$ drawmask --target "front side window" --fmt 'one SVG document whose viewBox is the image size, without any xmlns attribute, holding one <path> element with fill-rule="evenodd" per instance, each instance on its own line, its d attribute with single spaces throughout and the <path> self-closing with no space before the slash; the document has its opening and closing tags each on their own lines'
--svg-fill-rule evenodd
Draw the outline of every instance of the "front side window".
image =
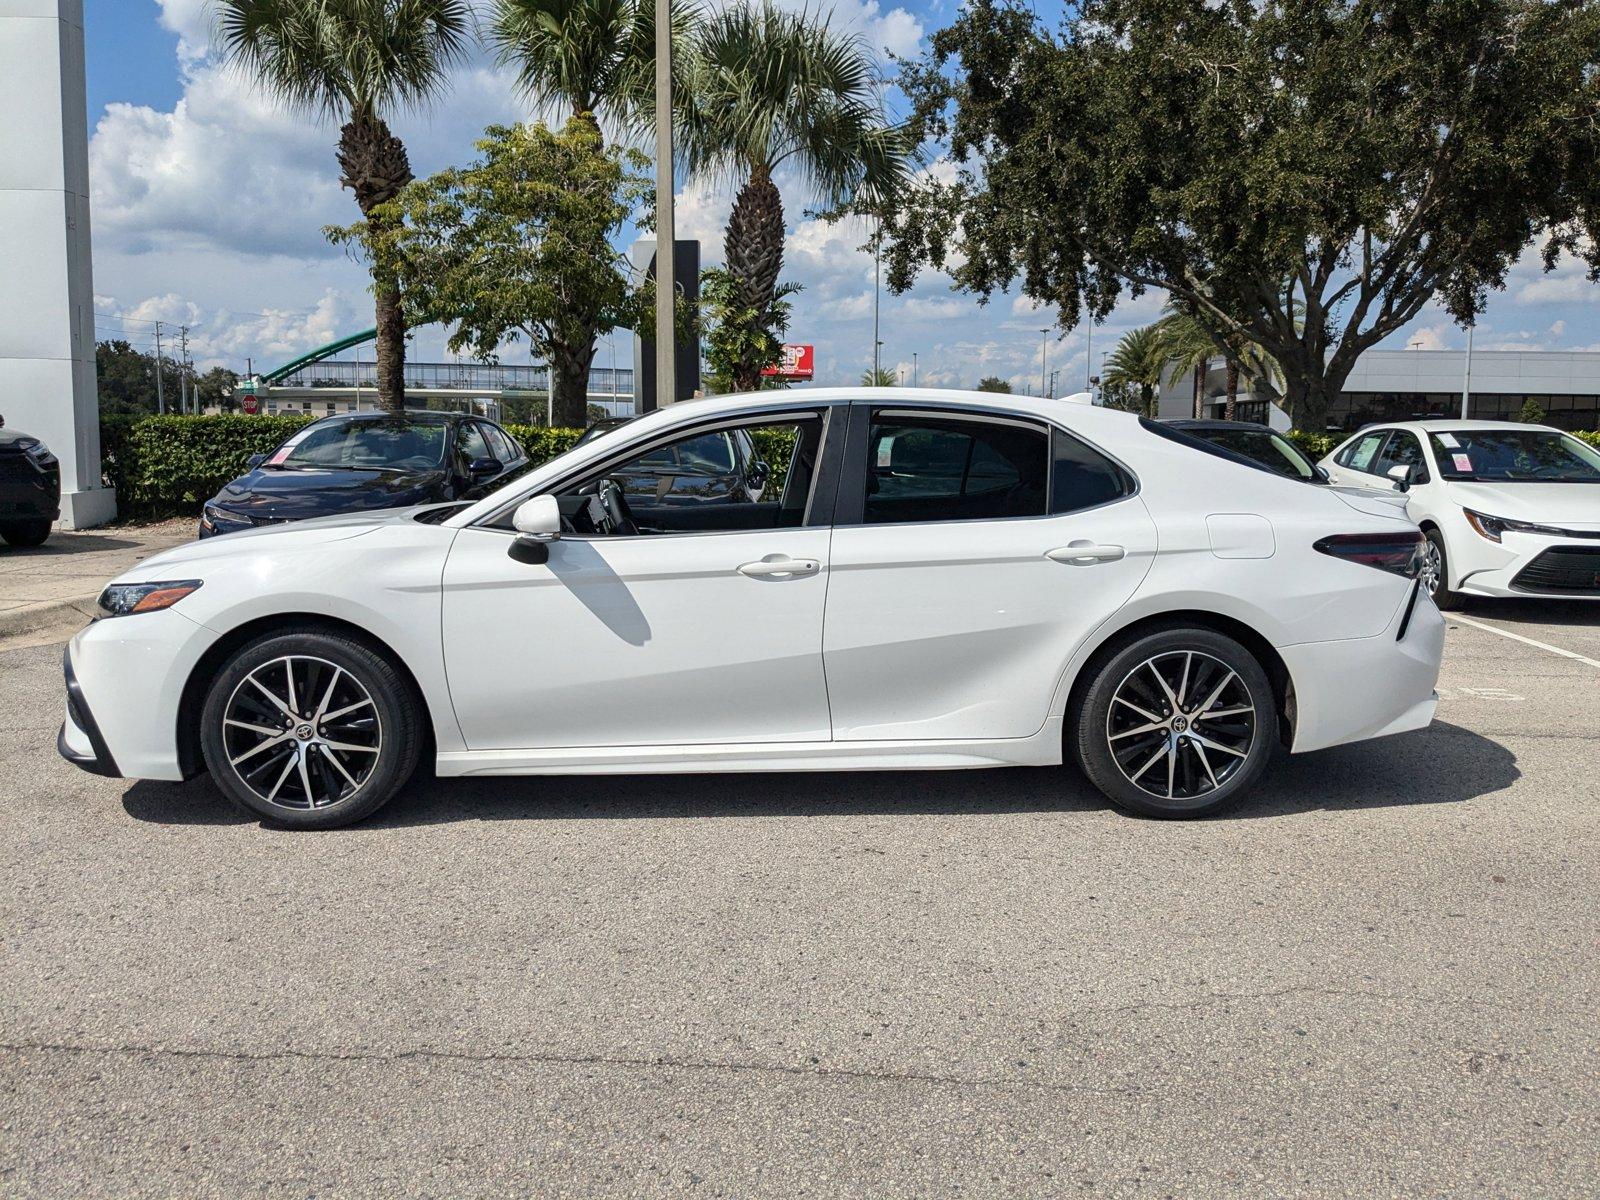
<svg viewBox="0 0 1600 1200">
<path fill-rule="evenodd" d="M 1390 438 L 1379 458 L 1375 473 L 1385 475 L 1396 466 L 1403 466 L 1413 471 L 1413 483 L 1424 483 L 1428 481 L 1426 467 L 1420 443 L 1416 436 L 1399 430 Z"/>
<path fill-rule="evenodd" d="M 821 444 L 821 416 L 805 416 L 756 425 L 695 433 L 608 466 L 558 494 L 564 521 L 575 535 L 625 536 L 766 529 L 800 526 L 804 521 Z M 751 440 L 761 447 L 762 459 L 738 451 L 742 445 L 748 451 Z"/>
<path fill-rule="evenodd" d="M 869 426 L 864 522 L 869 523 L 947 521 L 1043 515 L 1047 510 L 1050 443 L 1042 429 L 1006 422 L 878 411 Z"/>
<path fill-rule="evenodd" d="M 444 461 L 448 425 L 442 420 L 395 418 L 378 420 L 337 420 L 315 424 L 288 439 L 262 465 L 285 470 L 327 468 L 363 470 L 410 470 L 438 468 Z"/>
<path fill-rule="evenodd" d="M 1573 437 L 1556 431 L 1472 429 L 1430 433 L 1429 438 L 1443 478 L 1467 481 L 1600 483 L 1600 453 Z"/>
<path fill-rule="evenodd" d="M 1354 470 L 1366 473 L 1376 473 L 1376 463 L 1381 446 L 1388 435 L 1388 430 L 1380 430 L 1359 436 L 1350 445 L 1337 459 L 1340 464 Z"/>
</svg>

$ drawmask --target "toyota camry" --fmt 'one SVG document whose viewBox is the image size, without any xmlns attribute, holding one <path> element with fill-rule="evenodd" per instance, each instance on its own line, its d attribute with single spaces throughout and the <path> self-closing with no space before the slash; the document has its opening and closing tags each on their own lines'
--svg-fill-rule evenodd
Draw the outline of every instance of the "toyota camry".
<svg viewBox="0 0 1600 1200">
<path fill-rule="evenodd" d="M 361 819 L 391 799 L 423 760 L 441 776 L 967 768 L 1073 763 L 1117 806 L 1164 818 L 1211 813 L 1248 792 L 1281 746 L 1295 754 L 1426 726 L 1433 717 L 1444 622 L 1419 582 L 1422 535 L 1391 503 L 1305 484 L 1127 413 L 1007 396 L 899 389 L 771 392 L 674 404 L 582 445 L 478 500 L 301 521 L 193 543 L 144 560 L 104 589 L 97 618 L 65 652 L 66 716 L 57 744 L 65 758 L 100 774 L 179 781 L 207 771 L 228 798 L 284 826 L 321 829 Z"/>
</svg>

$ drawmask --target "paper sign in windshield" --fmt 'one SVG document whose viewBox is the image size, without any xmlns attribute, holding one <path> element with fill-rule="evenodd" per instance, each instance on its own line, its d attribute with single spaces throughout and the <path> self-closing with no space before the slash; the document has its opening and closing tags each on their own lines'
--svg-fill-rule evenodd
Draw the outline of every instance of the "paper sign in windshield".
<svg viewBox="0 0 1600 1200">
<path fill-rule="evenodd" d="M 1460 444 L 1454 435 L 1448 432 L 1441 432 L 1438 436 L 1438 440 L 1445 446 L 1453 449 L 1459 447 Z"/>
<path fill-rule="evenodd" d="M 1470 458 L 1467 454 L 1461 453 L 1456 453 L 1451 456 L 1454 467 L 1458 472 L 1469 473 L 1473 472 L 1473 466 Z"/>
<path fill-rule="evenodd" d="M 281 465 L 289 457 L 296 446 L 307 437 L 310 431 L 306 430 L 294 435 L 289 439 L 268 459 L 264 465 L 271 466 Z"/>
</svg>

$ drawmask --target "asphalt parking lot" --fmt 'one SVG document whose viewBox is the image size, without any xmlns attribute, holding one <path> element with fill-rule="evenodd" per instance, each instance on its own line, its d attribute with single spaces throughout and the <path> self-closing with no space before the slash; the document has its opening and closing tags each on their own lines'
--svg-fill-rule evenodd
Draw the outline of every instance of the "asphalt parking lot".
<svg viewBox="0 0 1600 1200">
<path fill-rule="evenodd" d="M 1069 771 L 518 780 L 420 784 L 371 824 L 319 836 L 278 833 L 234 814 L 205 782 L 179 786 L 96 779 L 58 761 L 59 645 L 0 651 L 0 802 L 5 980 L 0 1005 L 0 1191 L 9 1197 L 639 1195 L 1595 1196 L 1600 1175 L 1600 606 L 1481 604 L 1450 630 L 1438 720 L 1432 730 L 1280 761 L 1267 786 L 1233 815 L 1197 823 L 1154 823 L 1116 815 Z"/>
</svg>

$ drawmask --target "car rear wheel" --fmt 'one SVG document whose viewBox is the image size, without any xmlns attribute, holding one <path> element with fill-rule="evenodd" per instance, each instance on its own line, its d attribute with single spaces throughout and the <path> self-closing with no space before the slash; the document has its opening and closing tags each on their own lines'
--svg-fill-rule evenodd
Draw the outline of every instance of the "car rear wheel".
<svg viewBox="0 0 1600 1200">
<path fill-rule="evenodd" d="M 0 537 L 11 546 L 22 548 L 31 548 L 44 544 L 52 530 L 52 523 L 48 520 L 38 520 L 0 523 Z"/>
<path fill-rule="evenodd" d="M 202 740 L 207 766 L 220 789 L 247 812 L 288 827 L 308 829 L 332 828 L 361 820 L 391 800 L 414 772 L 422 739 L 422 708 L 411 683 L 392 663 L 362 643 L 336 633 L 270 634 L 241 648 L 212 681 L 202 713 Z"/>
<path fill-rule="evenodd" d="M 1260 663 L 1245 646 L 1221 633 L 1202 627 L 1171 627 L 1140 636 L 1100 660 L 1077 707 L 1070 732 L 1075 757 L 1092 783 L 1119 807 L 1141 815 L 1166 818 L 1202 816 L 1223 809 L 1251 787 L 1266 768 L 1275 746 L 1276 708 L 1270 682 Z"/>
<path fill-rule="evenodd" d="M 1424 529 L 1423 561 L 1420 574 L 1423 586 L 1428 590 L 1437 608 L 1443 611 L 1459 609 L 1463 603 L 1463 595 L 1448 588 L 1448 561 L 1442 534 L 1437 528 Z"/>
</svg>

